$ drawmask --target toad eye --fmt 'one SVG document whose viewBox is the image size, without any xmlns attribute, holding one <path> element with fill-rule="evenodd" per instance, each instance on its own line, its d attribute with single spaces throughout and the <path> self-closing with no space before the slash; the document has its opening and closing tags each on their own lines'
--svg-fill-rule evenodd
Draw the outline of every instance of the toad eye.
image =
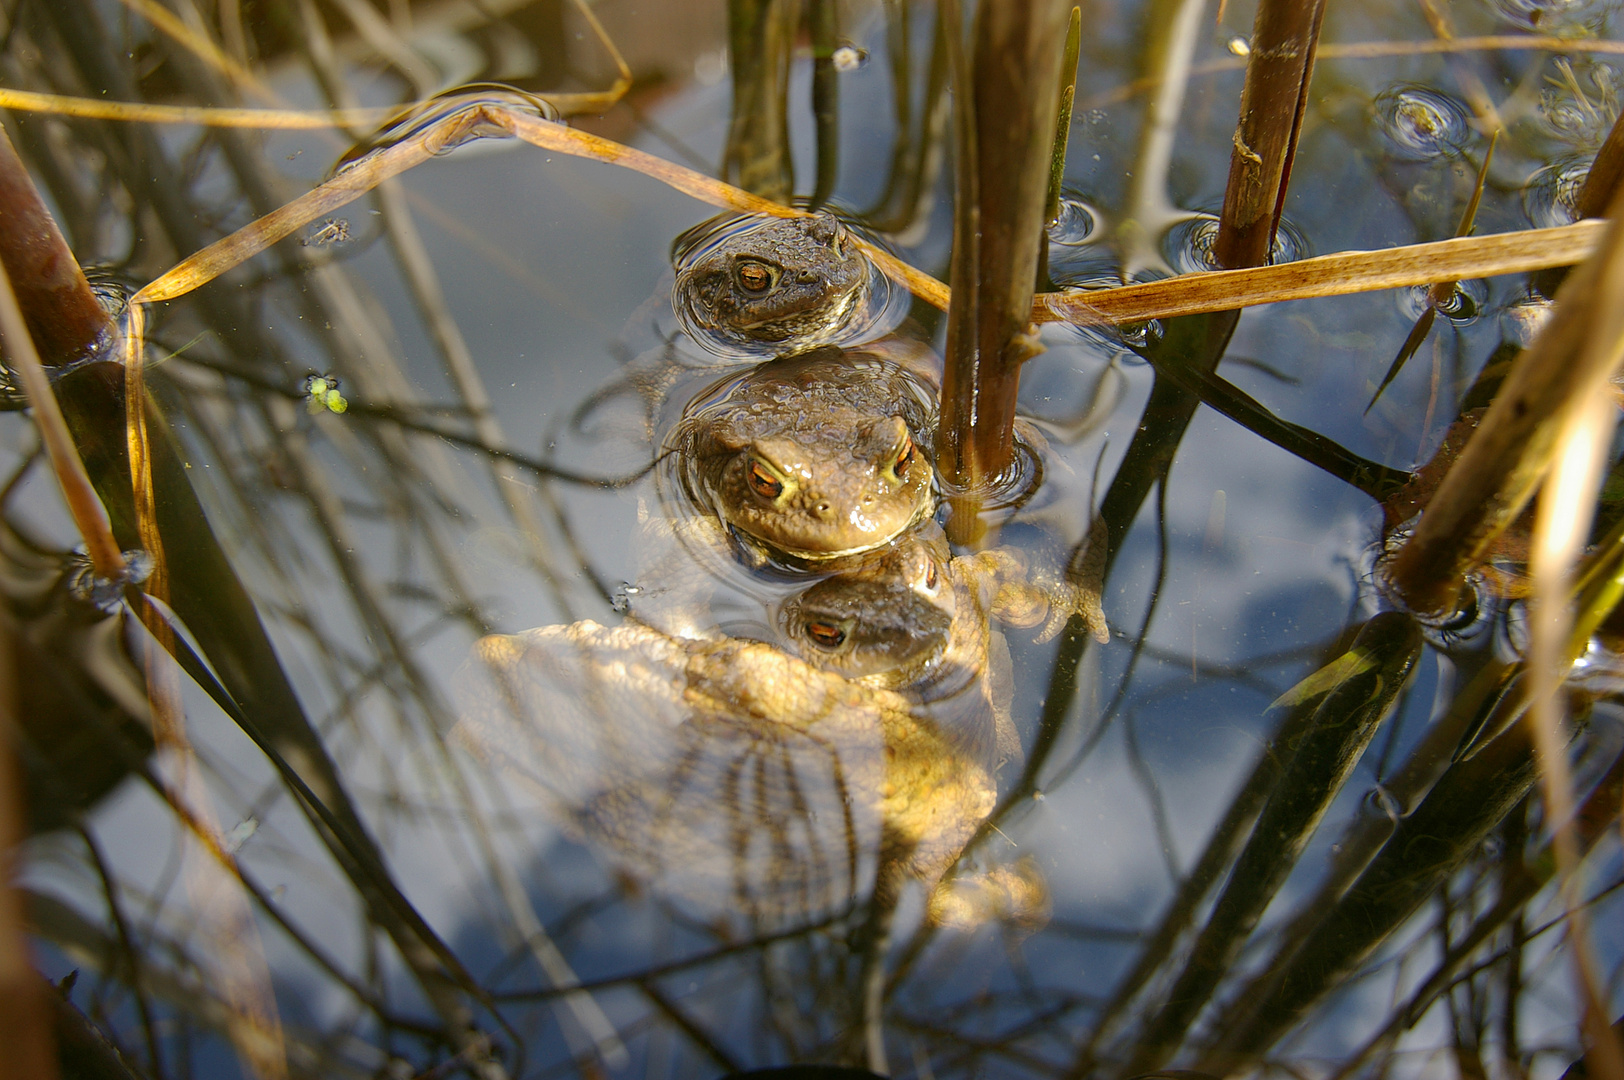
<svg viewBox="0 0 1624 1080">
<path fill-rule="evenodd" d="M 912 438 L 906 436 L 892 466 L 892 471 L 898 480 L 905 480 L 908 472 L 916 457 L 916 449 Z"/>
<path fill-rule="evenodd" d="M 736 270 L 738 282 L 746 291 L 754 293 L 764 293 L 773 286 L 773 273 L 765 263 L 749 260 L 738 263 Z"/>
<path fill-rule="evenodd" d="M 843 644 L 847 636 L 846 629 L 840 624 L 824 621 L 809 621 L 804 624 L 805 635 L 814 644 L 825 649 L 834 649 Z"/>
<path fill-rule="evenodd" d="M 784 484 L 758 459 L 751 459 L 747 471 L 747 481 L 752 491 L 757 495 L 769 501 L 776 500 L 784 491 Z"/>
<path fill-rule="evenodd" d="M 927 560 L 924 582 L 926 588 L 933 591 L 936 589 L 938 582 L 938 575 L 937 566 L 934 560 Z"/>
</svg>

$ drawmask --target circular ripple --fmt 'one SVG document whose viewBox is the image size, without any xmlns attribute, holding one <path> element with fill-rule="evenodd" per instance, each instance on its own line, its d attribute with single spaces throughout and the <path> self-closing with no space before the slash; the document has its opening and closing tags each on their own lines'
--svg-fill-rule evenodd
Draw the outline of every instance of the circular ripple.
<svg viewBox="0 0 1624 1080">
<path fill-rule="evenodd" d="M 1392 606 L 1414 617 L 1428 643 L 1444 651 L 1494 631 L 1500 622 L 1501 606 L 1477 575 L 1469 573 L 1463 581 L 1451 610 L 1442 612 L 1416 611 L 1404 603 L 1389 577 L 1392 562 L 1414 531 L 1416 518 L 1395 528 L 1381 541 L 1367 549 L 1365 557 L 1370 568 L 1368 580 L 1373 582 L 1378 593 Z"/>
<path fill-rule="evenodd" d="M 1471 137 L 1467 110 L 1459 101 L 1427 88 L 1414 85 L 1400 85 L 1385 91 L 1376 98 L 1373 105 L 1378 126 L 1393 156 L 1402 160 L 1419 161 L 1458 155 Z"/>
<path fill-rule="evenodd" d="M 1074 323 L 1066 324 L 1068 330 L 1077 336 L 1090 351 L 1098 352 L 1109 358 L 1128 352 L 1137 352 L 1163 336 L 1164 330 L 1160 319 L 1116 325 L 1085 325 Z M 1118 287 L 1124 284 L 1120 277 L 1112 275 L 1101 275 L 1067 283 L 1061 292 L 1070 295 Z M 1151 275 L 1142 275 L 1137 281 L 1153 280 Z"/>
<path fill-rule="evenodd" d="M 1487 0 L 1487 6 L 1504 19 L 1516 25 L 1549 34 L 1558 34 L 1584 29 L 1598 29 L 1609 7 L 1613 6 L 1612 0 Z"/>
<path fill-rule="evenodd" d="M 1454 324 L 1463 326 L 1474 322 L 1482 312 L 1488 298 L 1488 287 L 1482 280 L 1468 280 L 1456 283 L 1450 294 L 1437 308 L 1437 314 Z M 1430 285 L 1420 285 L 1399 290 L 1399 305 L 1406 317 L 1413 320 L 1420 317 L 1429 305 Z"/>
<path fill-rule="evenodd" d="M 1522 192 L 1524 211 L 1530 223 L 1537 227 L 1550 227 L 1568 225 L 1578 219 L 1576 204 L 1590 167 L 1589 159 L 1569 157 L 1560 159 L 1534 173 L 1525 184 Z"/>
<path fill-rule="evenodd" d="M 1100 212 L 1077 196 L 1066 195 L 1061 200 L 1056 220 L 1048 226 L 1047 233 L 1051 244 L 1066 247 L 1074 247 L 1086 244 L 1097 231 L 1100 220 Z"/>
<path fill-rule="evenodd" d="M 1180 274 L 1202 272 L 1218 268 L 1213 255 L 1219 228 L 1218 215 L 1203 212 L 1176 223 L 1163 236 L 1162 247 L 1169 264 Z M 1275 235 L 1270 258 L 1271 265 L 1299 260 L 1307 254 L 1307 241 L 1302 232 L 1288 220 L 1282 219 Z"/>
<path fill-rule="evenodd" d="M 1018 424 L 1014 433 L 1014 459 L 1009 469 L 1001 475 L 988 481 L 973 491 L 955 486 L 942 477 L 937 477 L 944 496 L 941 513 L 951 516 L 951 501 L 957 495 L 974 495 L 978 503 L 978 516 L 990 527 L 1001 525 L 1030 501 L 1042 489 L 1044 477 L 1043 460 L 1039 450 L 1027 441 L 1021 428 Z"/>
</svg>

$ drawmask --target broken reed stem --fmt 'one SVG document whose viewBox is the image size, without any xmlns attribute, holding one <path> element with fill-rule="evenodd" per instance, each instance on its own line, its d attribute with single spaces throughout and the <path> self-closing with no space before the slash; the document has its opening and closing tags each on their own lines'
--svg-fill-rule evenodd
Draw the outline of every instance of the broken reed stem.
<svg viewBox="0 0 1624 1080">
<path fill-rule="evenodd" d="M 975 60 L 969 92 L 956 95 L 955 110 L 970 102 L 955 124 L 959 157 L 952 286 L 960 297 L 950 306 L 937 465 L 952 485 L 974 490 L 1006 474 L 1014 458 L 1013 423 L 1020 365 L 1038 350 L 1029 328 L 1048 183 L 1048 159 L 1055 129 L 1065 10 L 1060 0 L 1033 0 L 1029 3 L 982 3 L 975 16 Z M 956 67 L 957 86 L 964 88 L 962 60 Z M 966 144 L 968 121 L 973 124 L 973 150 Z M 942 8 L 944 19 L 957 10 L 956 4 Z"/>
<path fill-rule="evenodd" d="M 35 423 L 66 503 L 84 542 L 97 578 L 115 582 L 125 573 L 126 563 L 111 530 L 109 519 L 73 442 L 64 417 L 30 335 L 25 316 L 6 269 L 0 259 L 0 342 L 34 411 Z"/>
<path fill-rule="evenodd" d="M 1560 289 L 1548 322 L 1534 343 L 1521 353 L 1484 418 L 1429 502 L 1408 542 L 1392 557 L 1385 576 L 1389 593 L 1415 613 L 1446 615 L 1455 610 L 1464 573 L 1478 562 L 1490 542 L 1516 518 L 1550 468 L 1559 433 L 1575 409 L 1605 391 L 1624 351 L 1610 312 L 1618 294 L 1606 294 L 1604 281 L 1617 283 L 1624 264 L 1624 198 L 1614 198 L 1611 221 L 1595 254 L 1573 272 Z"/>
<path fill-rule="evenodd" d="M 1268 264 L 1294 157 L 1324 10 L 1324 0 L 1262 0 L 1256 12 L 1251 50 L 1214 256 L 1217 265 L 1230 269 Z"/>
<path fill-rule="evenodd" d="M 20 307 L 43 364 L 54 367 L 78 360 L 111 343 L 114 330 L 111 320 L 100 305 L 4 130 L 0 127 L 0 261 L 9 273 Z"/>
</svg>

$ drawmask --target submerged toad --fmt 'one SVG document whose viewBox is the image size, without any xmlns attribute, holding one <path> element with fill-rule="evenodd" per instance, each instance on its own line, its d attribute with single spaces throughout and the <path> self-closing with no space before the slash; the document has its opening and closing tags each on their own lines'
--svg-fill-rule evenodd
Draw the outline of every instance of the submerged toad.
<svg viewBox="0 0 1624 1080">
<path fill-rule="evenodd" d="M 822 212 L 807 217 L 762 219 L 739 226 L 727 221 L 707 246 L 694 250 L 692 260 L 678 272 L 673 303 L 686 329 L 701 347 L 761 353 L 761 346 L 782 356 L 838 340 L 871 290 L 872 265 L 853 241 L 845 226 L 830 213 Z"/>
<path fill-rule="evenodd" d="M 613 628 L 582 622 L 481 639 L 459 678 L 462 717 L 453 737 L 538 796 L 544 808 L 618 864 L 666 893 L 719 914 L 735 911 L 759 924 L 784 922 L 838 909 L 870 889 L 898 887 L 898 871 L 933 882 L 946 870 L 997 800 L 991 775 L 917 714 L 907 696 L 828 673 L 767 643 L 736 639 L 684 640 L 635 623 Z"/>
<path fill-rule="evenodd" d="M 782 602 L 776 620 L 786 647 L 815 666 L 870 685 L 900 692 L 968 758 L 991 770 L 1021 753 L 1009 714 L 1013 685 L 1007 642 L 992 622 L 1022 628 L 1041 626 L 1040 641 L 1053 636 L 1073 614 L 1081 614 L 1098 641 L 1108 633 L 1095 587 L 1029 573 L 1024 555 L 1003 547 L 953 558 L 940 528 L 927 523 L 856 566 L 830 576 Z"/>
<path fill-rule="evenodd" d="M 918 371 L 876 350 L 855 351 L 827 348 L 765 363 L 725 381 L 691 405 L 668 444 L 676 450 L 682 482 L 692 500 L 727 525 L 785 555 L 804 560 L 824 560 L 872 550 L 892 540 L 931 510 L 934 471 L 927 455 L 932 389 Z"/>
</svg>

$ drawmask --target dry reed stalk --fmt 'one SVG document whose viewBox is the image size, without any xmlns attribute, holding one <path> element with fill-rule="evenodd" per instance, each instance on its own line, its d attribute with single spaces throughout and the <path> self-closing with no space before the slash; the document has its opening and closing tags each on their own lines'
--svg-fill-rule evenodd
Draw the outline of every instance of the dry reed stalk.
<svg viewBox="0 0 1624 1080">
<path fill-rule="evenodd" d="M 1592 252 L 1606 226 L 1593 219 L 1564 226 L 1416 244 L 1379 251 L 1340 253 L 1277 265 L 1194 274 L 1098 291 L 1041 294 L 1035 298 L 1035 321 L 1068 321 L 1086 325 L 1131 322 L 1226 310 L 1290 300 L 1341 295 L 1528 271 L 1580 262 Z"/>
<path fill-rule="evenodd" d="M 1577 872 L 1582 848 L 1577 834 L 1566 735 L 1568 704 L 1562 686 L 1573 665 L 1569 645 L 1575 617 L 1571 598 L 1573 569 L 1589 535 L 1617 419 L 1617 406 L 1609 393 L 1591 391 L 1562 412 L 1548 479 L 1541 488 L 1530 559 L 1533 593 L 1529 613 L 1529 706 L 1526 716 L 1539 764 L 1547 822 L 1554 828 L 1553 846 L 1568 923 L 1566 936 L 1572 957 L 1583 1030 L 1588 1036 L 1587 1067 L 1594 1080 L 1624 1080 L 1624 1058 L 1617 1035 L 1611 1030 L 1605 986 L 1590 939 L 1582 878 Z M 1604 264 L 1596 294 L 1598 298 L 1578 367 L 1614 370 L 1624 353 L 1624 314 L 1614 300 L 1624 289 L 1624 254 L 1617 250 Z"/>
<path fill-rule="evenodd" d="M 1528 271 L 1579 263 L 1592 251 L 1604 225 L 1598 221 L 1581 221 L 1572 225 L 1442 241 L 1371 252 L 1344 252 L 1281 265 L 1186 275 L 1158 281 L 1087 292 L 1043 293 L 1033 297 L 1031 320 L 1103 325 L 1229 310 L 1249 306 Z M 381 181 L 432 157 L 455 139 L 435 128 L 367 158 L 316 189 L 184 260 L 141 292 L 142 302 L 172 299 L 205 283 L 297 229 L 359 197 Z M 533 117 L 489 108 L 481 119 L 541 148 L 630 168 L 713 206 L 745 212 L 797 217 L 805 212 L 764 199 L 686 168 L 609 140 Z M 317 128 L 372 123 L 395 110 L 301 113 L 270 110 L 173 108 L 55 97 L 0 89 L 0 107 L 22 108 L 88 118 L 269 128 Z M 945 284 L 876 247 L 862 245 L 883 272 L 938 309 L 947 310 L 952 295 Z M 447 127 L 461 127 L 466 118 L 447 118 Z"/>
</svg>

